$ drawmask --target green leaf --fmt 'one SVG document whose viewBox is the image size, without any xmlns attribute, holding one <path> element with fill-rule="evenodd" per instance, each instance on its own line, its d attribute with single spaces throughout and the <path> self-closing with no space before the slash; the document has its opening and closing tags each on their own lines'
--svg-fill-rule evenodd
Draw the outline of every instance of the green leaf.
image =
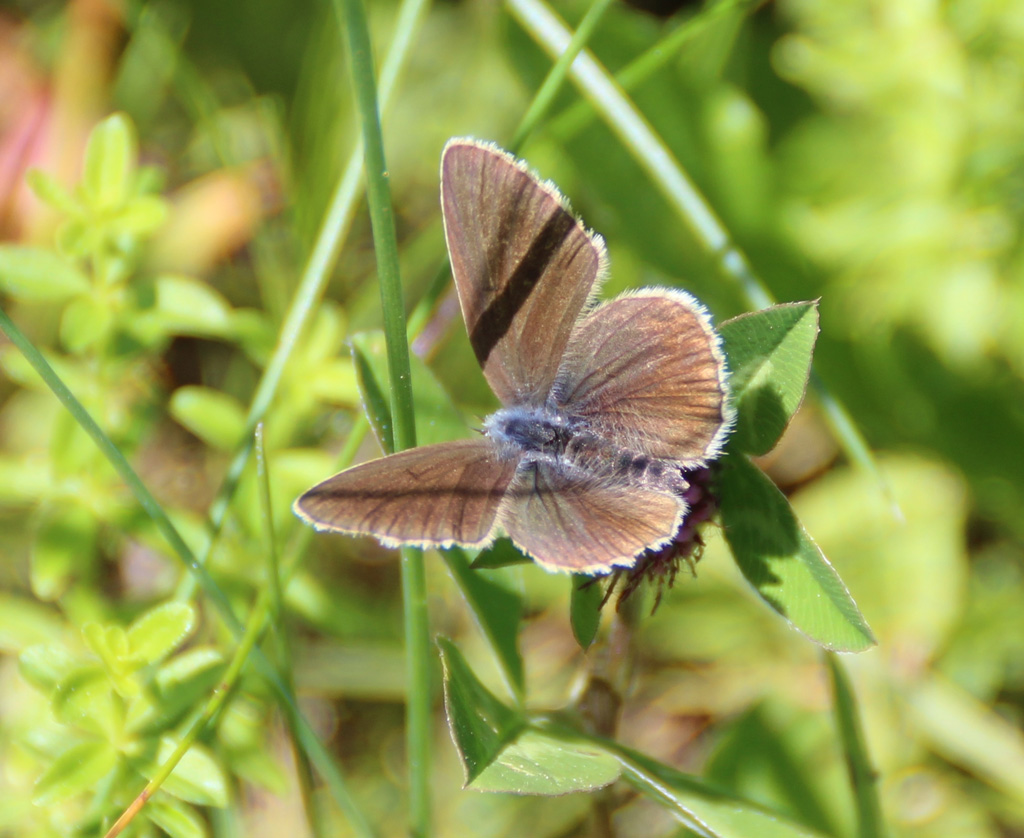
<svg viewBox="0 0 1024 838">
<path fill-rule="evenodd" d="M 105 672 L 97 666 L 78 667 L 61 680 L 52 697 L 52 710 L 56 719 L 62 723 L 107 739 L 114 740 L 122 726 L 123 714 L 122 705 L 111 689 L 110 680 Z"/>
<path fill-rule="evenodd" d="M 497 655 L 510 690 L 517 699 L 522 700 L 525 689 L 523 663 L 518 647 L 518 634 L 522 611 L 522 601 L 520 596 L 471 568 L 462 549 L 455 547 L 443 551 L 444 559 L 449 570 L 459 587 L 477 622 Z"/>
<path fill-rule="evenodd" d="M 89 567 L 95 555 L 98 525 L 93 515 L 81 506 L 71 505 L 64 507 L 48 507 L 41 516 L 31 551 L 30 577 L 33 593 L 42 600 L 55 600 L 63 594 L 74 577 L 76 570 Z"/>
<path fill-rule="evenodd" d="M 228 788 L 226 778 L 218 762 L 207 748 L 200 744 L 193 744 L 180 760 L 161 787 L 167 793 L 182 800 L 199 805 L 222 807 L 228 804 Z M 178 743 L 169 737 L 164 737 L 161 741 L 157 765 L 162 765 L 174 752 Z M 152 779 L 156 766 L 146 766 L 142 772 L 148 779 Z"/>
<path fill-rule="evenodd" d="M 115 625 L 106 625 L 93 622 L 84 625 L 82 629 L 83 637 L 90 648 L 102 659 L 106 662 L 122 661 L 127 658 L 129 650 L 126 633 L 122 627 Z"/>
<path fill-rule="evenodd" d="M 596 745 L 584 742 L 572 742 L 538 729 L 528 728 L 502 749 L 493 762 L 480 772 L 479 776 L 468 785 L 477 791 L 506 792 L 520 794 L 553 795 L 597 790 L 614 782 L 621 774 L 618 759 Z"/>
<path fill-rule="evenodd" d="M 82 354 L 106 340 L 114 328 L 116 312 L 109 301 L 93 296 L 82 296 L 72 301 L 65 309 L 61 318 L 60 331 L 61 341 L 68 350 L 75 354 Z"/>
<path fill-rule="evenodd" d="M 103 663 L 107 673 L 118 693 L 129 698 L 136 696 L 140 688 L 133 676 L 139 667 L 136 661 L 132 660 L 130 655 L 127 634 L 122 627 L 115 625 L 104 625 L 96 623 L 89 623 L 82 627 L 83 639 Z"/>
<path fill-rule="evenodd" d="M 80 661 L 69 653 L 64 645 L 56 643 L 36 645 L 27 649 L 19 656 L 19 673 L 31 684 L 42 691 L 51 692 L 56 688 L 59 682 L 66 678 L 80 665 Z"/>
<path fill-rule="evenodd" d="M 0 651 L 8 653 L 20 653 L 41 644 L 55 641 L 63 634 L 63 622 L 55 610 L 43 604 L 8 593 L 0 593 Z"/>
<path fill-rule="evenodd" d="M 388 381 L 386 346 L 382 332 L 363 332 L 352 336 L 351 341 L 359 388 L 371 425 L 383 449 L 390 453 L 394 447 L 389 443 L 391 422 L 390 403 L 386 388 L 381 384 Z M 454 407 L 449 396 L 430 370 L 416 355 L 410 357 L 415 412 L 417 419 L 417 444 L 424 445 L 466 437 L 466 424 L 458 410 Z"/>
<path fill-rule="evenodd" d="M 478 680 L 457 648 L 447 638 L 438 638 L 444 675 L 445 703 L 450 733 L 461 757 L 466 775 L 466 784 L 470 785 L 524 726 L 524 717 L 499 702 Z"/>
<path fill-rule="evenodd" d="M 816 301 L 778 305 L 729 320 L 719 326 L 729 361 L 730 379 L 734 403 L 738 410 L 736 426 L 729 443 L 732 450 L 758 455 L 766 453 L 775 445 L 802 401 L 808 378 L 813 350 L 818 332 L 818 313 Z"/>
<path fill-rule="evenodd" d="M 0 455 L 0 504 L 8 507 L 23 508 L 27 506 L 36 507 L 52 490 L 54 477 L 49 469 L 41 468 L 38 453 L 29 449 L 15 455 Z M 8 374 L 8 378 L 14 381 L 16 376 L 29 380 L 25 387 L 35 389 L 42 382 L 14 346 L 8 346 L 6 351 L 0 346 L 0 369 Z M 40 422 L 46 421 L 41 414 L 37 414 Z"/>
<path fill-rule="evenodd" d="M 78 794 L 95 791 L 115 768 L 118 757 L 117 751 L 106 742 L 84 742 L 72 746 L 57 758 L 37 782 L 34 790 L 33 803 L 38 806 L 54 805 Z"/>
<path fill-rule="evenodd" d="M 92 224 L 81 218 L 76 217 L 64 222 L 57 230 L 57 244 L 59 251 L 69 257 L 76 258 L 84 258 L 90 256 L 95 248 L 97 241 L 101 239 L 101 232 L 97 225 Z"/>
<path fill-rule="evenodd" d="M 0 290 L 15 299 L 30 302 L 59 303 L 89 291 L 91 285 L 86 275 L 75 266 L 53 251 L 41 248 L 8 245 L 0 246 Z"/>
<path fill-rule="evenodd" d="M 84 161 L 82 187 L 83 194 L 90 205 L 97 210 L 104 210 L 124 204 L 130 198 L 131 178 L 134 171 L 137 155 L 134 128 L 126 115 L 118 113 L 106 118 L 93 129 L 87 142 Z"/>
<path fill-rule="evenodd" d="M 78 215 L 83 209 L 69 191 L 55 178 L 47 172 L 39 169 L 30 169 L 26 176 L 26 181 L 38 198 L 66 215 Z"/>
<path fill-rule="evenodd" d="M 161 666 L 158 671 L 155 680 L 156 684 L 161 691 L 167 692 L 188 683 L 192 682 L 208 673 L 211 669 L 219 667 L 224 663 L 224 657 L 221 651 L 211 646 L 204 646 L 189 649 Z"/>
<path fill-rule="evenodd" d="M 767 477 L 741 454 L 730 454 L 723 460 L 718 478 L 722 522 L 726 539 L 743 574 L 767 603 L 812 640 L 826 648 L 838 651 L 860 651 L 874 644 L 874 636 L 839 576 L 798 521 L 787 499 Z"/>
<path fill-rule="evenodd" d="M 834 712 L 857 809 L 860 834 L 881 836 L 885 830 L 878 790 L 878 774 L 872 763 L 861 718 L 862 710 L 842 661 L 835 654 L 826 654 L 826 661 L 831 675 Z"/>
<path fill-rule="evenodd" d="M 264 748 L 253 748 L 247 750 L 232 752 L 227 758 L 229 770 L 240 779 L 280 797 L 286 796 L 290 788 L 291 776 L 290 771 L 286 770 L 275 755 Z"/>
<path fill-rule="evenodd" d="M 707 785 L 700 780 L 657 762 L 643 755 L 612 743 L 608 746 L 620 759 L 623 778 L 643 793 L 672 812 L 678 820 L 699 834 L 719 838 L 823 838 L 823 834 L 810 828 L 787 821 L 775 812 L 727 794 Z"/>
<path fill-rule="evenodd" d="M 169 405 L 170 415 L 182 425 L 213 448 L 223 451 L 233 451 L 244 433 L 246 412 L 240 402 L 231 395 L 205 386 L 190 385 L 178 388 L 172 395 Z"/>
<path fill-rule="evenodd" d="M 594 642 L 600 625 L 602 603 L 604 595 L 603 589 L 593 576 L 574 574 L 572 578 L 572 588 L 570 608 L 570 619 L 574 637 L 582 649 L 586 650 Z"/>
<path fill-rule="evenodd" d="M 380 383 L 388 380 L 386 374 L 380 375 L 373 358 L 372 347 L 363 346 L 367 341 L 360 340 L 361 335 L 354 335 L 352 339 L 352 355 L 359 391 L 363 404 L 365 413 L 380 447 L 386 454 L 394 452 L 394 443 L 390 405 L 387 392 Z"/>
<path fill-rule="evenodd" d="M 146 238 L 163 226 L 169 213 L 168 201 L 159 195 L 140 195 L 131 200 L 124 209 L 117 217 L 117 229 L 122 233 L 138 238 Z"/>
<path fill-rule="evenodd" d="M 211 690 L 215 688 L 224 668 L 223 656 L 215 649 L 208 647 L 190 649 L 177 655 L 158 668 L 154 680 L 155 690 L 147 690 L 130 703 L 124 726 L 128 732 L 141 736 L 154 735 L 165 731 L 204 700 Z"/>
<path fill-rule="evenodd" d="M 191 806 L 176 800 L 156 799 L 150 801 L 143 810 L 146 817 L 172 838 L 206 838 L 207 834 L 205 822 Z"/>
<path fill-rule="evenodd" d="M 489 547 L 481 551 L 470 565 L 474 569 L 493 569 L 522 564 L 528 564 L 533 561 L 517 549 L 508 538 L 499 538 Z"/>
<path fill-rule="evenodd" d="M 131 656 L 147 665 L 158 662 L 167 656 L 189 636 L 195 627 L 196 619 L 195 611 L 189 604 L 182 602 L 169 602 L 151 609 L 139 617 L 128 629 L 127 638 Z"/>
<path fill-rule="evenodd" d="M 546 795 L 558 795 L 576 791 L 589 791 L 606 786 L 617 778 L 619 771 L 617 760 L 593 743 L 535 728 L 528 728 L 522 715 L 502 704 L 478 680 L 457 648 L 447 639 L 441 637 L 438 641 L 444 669 L 445 702 L 450 730 L 466 771 L 466 786 L 477 790 Z"/>
<path fill-rule="evenodd" d="M 358 384 L 351 357 L 342 357 L 329 360 L 320 365 L 314 378 L 309 381 L 309 393 L 317 402 L 350 406 L 358 401 Z"/>
<path fill-rule="evenodd" d="M 206 283 L 188 276 L 166 275 L 155 279 L 155 304 L 139 312 L 126 326 L 142 341 L 150 343 L 164 336 L 226 337 L 233 332 L 232 308 L 226 299 Z"/>
</svg>

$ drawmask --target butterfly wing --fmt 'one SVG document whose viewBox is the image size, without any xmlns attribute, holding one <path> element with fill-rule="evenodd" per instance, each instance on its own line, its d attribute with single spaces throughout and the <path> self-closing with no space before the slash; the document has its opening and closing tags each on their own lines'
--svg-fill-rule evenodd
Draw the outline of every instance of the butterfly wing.
<svg viewBox="0 0 1024 838">
<path fill-rule="evenodd" d="M 493 540 L 498 509 L 516 470 L 517 460 L 501 457 L 496 446 L 486 439 L 459 440 L 407 450 L 342 471 L 311 489 L 294 503 L 296 513 L 319 530 L 374 536 L 387 546 L 410 545 L 433 547 L 453 545 L 482 546 Z"/>
<path fill-rule="evenodd" d="M 516 545 L 548 570 L 582 573 L 608 572 L 615 566 L 630 566 L 644 549 L 659 547 L 672 539 L 681 524 L 686 510 L 685 502 L 674 495 L 629 485 L 621 485 L 586 475 L 569 473 L 567 466 L 542 461 L 523 464 L 513 481 L 498 519 Z"/>
<path fill-rule="evenodd" d="M 568 210 L 565 200 L 553 185 L 540 182 L 524 165 L 497 147 L 466 139 L 451 139 L 442 155 L 441 190 L 446 239 L 454 277 L 471 344 L 491 388 L 504 404 L 541 404 L 547 397 L 574 325 L 607 261 L 603 241 L 591 232 Z"/>
<path fill-rule="evenodd" d="M 595 308 L 576 325 L 551 395 L 558 408 L 586 421 L 591 431 L 629 450 L 639 451 L 652 457 L 674 460 L 686 466 L 697 466 L 718 454 L 733 423 L 733 411 L 729 403 L 725 359 L 718 337 L 703 306 L 684 292 L 648 289 L 622 296 Z"/>
</svg>

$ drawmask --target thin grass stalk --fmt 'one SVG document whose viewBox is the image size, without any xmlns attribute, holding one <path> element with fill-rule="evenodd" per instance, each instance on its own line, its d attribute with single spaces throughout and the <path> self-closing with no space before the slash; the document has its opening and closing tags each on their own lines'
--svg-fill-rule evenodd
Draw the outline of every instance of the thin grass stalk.
<svg viewBox="0 0 1024 838">
<path fill-rule="evenodd" d="M 517 154 L 522 145 L 549 111 L 556 95 L 561 88 L 571 65 L 576 57 L 589 41 L 598 24 L 611 4 L 612 0 L 594 0 L 575 31 L 565 49 L 558 57 L 538 90 L 521 120 L 509 148 L 512 153 Z"/>
<path fill-rule="evenodd" d="M 399 270 L 399 260 L 388 174 L 384 153 L 369 32 L 363 0 L 335 0 L 335 7 L 347 39 L 352 76 L 363 136 L 367 196 L 376 253 L 389 372 L 395 449 L 399 451 L 415 446 L 415 426 L 405 312 Z M 429 771 L 430 767 L 431 711 L 430 665 L 431 653 L 427 607 L 425 570 L 422 551 L 403 547 L 401 554 L 403 605 L 406 650 L 407 692 L 407 742 L 409 777 L 409 827 L 412 835 L 424 837 L 430 835 Z"/>
<path fill-rule="evenodd" d="M 677 58 L 680 51 L 696 37 L 722 18 L 731 13 L 744 13 L 746 9 L 755 6 L 758 0 L 721 0 L 679 23 L 659 40 L 615 74 L 615 81 L 626 92 L 639 85 L 659 70 Z M 588 99 L 579 99 L 552 120 L 545 130 L 563 141 L 581 132 L 598 115 Z"/>
<path fill-rule="evenodd" d="M 825 652 L 824 656 L 829 672 L 833 694 L 833 707 L 855 803 L 858 820 L 858 838 L 883 838 L 886 834 L 877 787 L 877 774 L 871 764 L 860 719 L 856 698 L 841 660 L 835 653 Z"/>
</svg>

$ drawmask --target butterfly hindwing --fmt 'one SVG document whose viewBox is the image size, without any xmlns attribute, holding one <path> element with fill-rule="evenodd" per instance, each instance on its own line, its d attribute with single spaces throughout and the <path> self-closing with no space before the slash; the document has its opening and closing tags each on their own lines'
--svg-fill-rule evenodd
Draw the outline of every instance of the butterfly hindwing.
<svg viewBox="0 0 1024 838">
<path fill-rule="evenodd" d="M 574 330 L 555 384 L 552 399 L 558 409 L 586 421 L 589 430 L 624 448 L 661 459 L 674 460 L 684 467 L 702 464 L 717 454 L 732 424 L 732 410 L 728 400 L 725 359 L 705 308 L 684 292 L 664 289 L 649 289 L 630 293 L 603 304 L 582 318 Z"/>
<path fill-rule="evenodd" d="M 542 461 L 523 463 L 509 488 L 508 496 L 499 513 L 499 521 L 516 545 L 548 570 L 582 573 L 606 572 L 616 566 L 631 566 L 638 555 L 646 549 L 660 546 L 670 541 L 681 524 L 686 507 L 682 499 L 669 493 L 607 480 L 575 472 L 563 464 Z"/>
</svg>

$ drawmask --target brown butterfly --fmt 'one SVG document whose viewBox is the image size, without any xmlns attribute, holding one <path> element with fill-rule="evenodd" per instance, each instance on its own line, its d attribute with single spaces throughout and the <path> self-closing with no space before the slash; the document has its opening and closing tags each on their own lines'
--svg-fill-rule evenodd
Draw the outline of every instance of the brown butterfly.
<svg viewBox="0 0 1024 838">
<path fill-rule="evenodd" d="M 309 490 L 295 502 L 295 512 L 320 530 L 373 535 L 386 545 L 484 547 L 503 530 L 522 551 L 550 570 L 595 574 L 633 564 L 640 553 L 670 542 L 687 514 L 684 473 L 717 457 L 733 424 L 724 353 L 705 307 L 683 291 L 661 288 L 640 289 L 595 306 L 593 298 L 608 263 L 603 239 L 583 227 L 554 185 L 539 180 L 522 162 L 493 145 L 458 137 L 445 145 L 441 167 L 442 210 L 451 265 L 471 344 L 487 380 L 504 407 L 485 419 L 483 437 L 411 449 L 347 469 Z"/>
</svg>

